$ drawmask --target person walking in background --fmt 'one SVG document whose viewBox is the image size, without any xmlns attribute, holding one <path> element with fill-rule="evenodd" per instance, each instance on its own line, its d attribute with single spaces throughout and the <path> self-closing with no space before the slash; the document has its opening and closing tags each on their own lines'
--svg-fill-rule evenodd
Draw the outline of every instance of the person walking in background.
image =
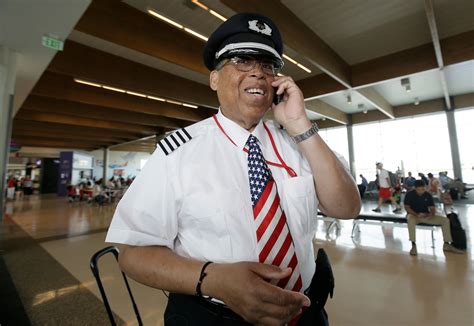
<svg viewBox="0 0 474 326">
<path fill-rule="evenodd" d="M 401 208 L 392 195 L 395 185 L 392 186 L 391 183 L 389 173 L 386 169 L 383 168 L 383 164 L 379 162 L 380 163 L 376 163 L 376 167 L 378 172 L 379 194 L 378 204 L 376 208 L 371 211 L 377 212 L 381 212 L 381 207 L 384 201 L 385 200 L 390 199 L 394 208 L 393 213 L 401 213 Z"/>
</svg>

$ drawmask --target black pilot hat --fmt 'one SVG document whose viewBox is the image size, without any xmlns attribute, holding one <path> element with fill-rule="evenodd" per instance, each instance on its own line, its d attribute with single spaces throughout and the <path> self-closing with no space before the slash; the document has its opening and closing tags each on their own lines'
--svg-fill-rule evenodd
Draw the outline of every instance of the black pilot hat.
<svg viewBox="0 0 474 326">
<path fill-rule="evenodd" d="M 207 68 L 212 71 L 222 59 L 240 55 L 246 55 L 270 58 L 274 60 L 282 67 L 283 61 L 281 56 L 283 51 L 283 45 L 280 32 L 277 27 L 269 18 L 259 14 L 253 13 L 239 13 L 230 18 L 217 28 L 209 38 L 205 46 L 203 56 L 204 62 Z"/>
</svg>

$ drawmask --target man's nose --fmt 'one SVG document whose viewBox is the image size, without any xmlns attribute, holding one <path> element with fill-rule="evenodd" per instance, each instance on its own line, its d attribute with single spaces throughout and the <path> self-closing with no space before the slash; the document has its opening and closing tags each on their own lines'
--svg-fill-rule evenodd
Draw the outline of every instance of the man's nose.
<svg viewBox="0 0 474 326">
<path fill-rule="evenodd" d="M 256 62 L 252 70 L 251 71 L 251 75 L 256 77 L 260 79 L 265 77 L 265 73 L 263 70 L 262 63 L 260 62 Z"/>
</svg>

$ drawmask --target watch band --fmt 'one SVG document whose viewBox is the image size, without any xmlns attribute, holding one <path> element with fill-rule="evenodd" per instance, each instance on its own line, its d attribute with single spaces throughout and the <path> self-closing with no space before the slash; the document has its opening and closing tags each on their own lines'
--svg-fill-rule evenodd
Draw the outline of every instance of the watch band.
<svg viewBox="0 0 474 326">
<path fill-rule="evenodd" d="M 319 128 L 316 122 L 313 122 L 312 127 L 305 132 L 301 134 L 292 137 L 293 141 L 298 144 L 299 143 L 309 138 L 315 134 L 319 131 Z"/>
</svg>

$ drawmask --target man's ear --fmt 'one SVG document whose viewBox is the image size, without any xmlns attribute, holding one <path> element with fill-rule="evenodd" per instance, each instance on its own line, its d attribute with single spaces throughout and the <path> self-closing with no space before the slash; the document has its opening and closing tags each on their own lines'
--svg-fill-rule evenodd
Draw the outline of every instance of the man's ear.
<svg viewBox="0 0 474 326">
<path fill-rule="evenodd" d="M 218 83 L 219 74 L 217 70 L 213 70 L 210 74 L 210 86 L 213 91 L 217 91 L 217 87 Z"/>
</svg>

